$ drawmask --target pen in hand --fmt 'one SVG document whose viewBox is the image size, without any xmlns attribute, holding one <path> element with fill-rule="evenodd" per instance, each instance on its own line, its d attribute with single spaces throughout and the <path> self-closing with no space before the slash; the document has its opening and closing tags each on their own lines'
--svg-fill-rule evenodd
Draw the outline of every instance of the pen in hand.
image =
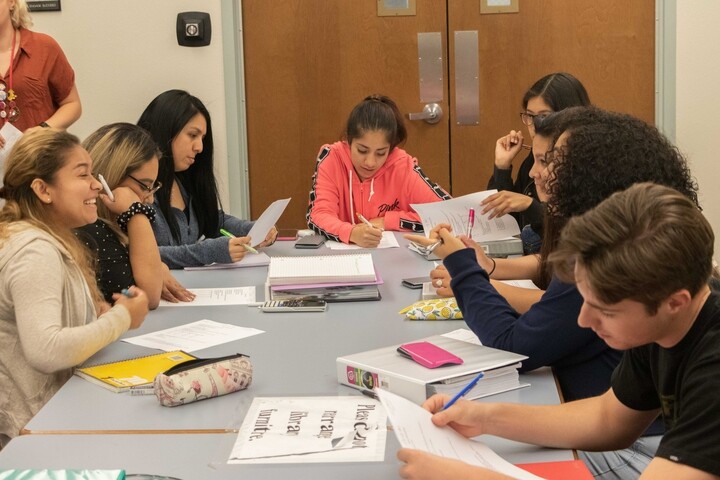
<svg viewBox="0 0 720 480">
<path fill-rule="evenodd" d="M 466 233 L 468 238 L 472 238 L 472 231 L 474 227 L 475 215 L 475 210 L 474 208 L 470 208 L 469 210 L 467 228 L 467 233 Z"/>
<path fill-rule="evenodd" d="M 98 179 L 100 182 L 107 195 L 111 202 L 115 202 L 114 196 L 106 181 L 102 175 L 98 173 Z"/>
<path fill-rule="evenodd" d="M 374 228 L 378 229 L 382 231 L 384 229 L 375 226 L 361 214 L 359 212 L 355 214 L 363 223 L 372 228 Z"/>
<path fill-rule="evenodd" d="M 229 238 L 236 238 L 236 236 L 230 232 L 222 228 L 219 230 L 221 234 Z M 251 246 L 247 244 L 242 244 L 242 245 L 247 251 L 256 254 L 260 253 L 256 250 L 256 249 Z"/>
<path fill-rule="evenodd" d="M 477 383 L 485 374 L 481 372 L 474 378 L 459 392 L 446 404 L 443 407 L 441 411 L 445 410 L 452 406 L 458 400 L 468 393 Z"/>
</svg>

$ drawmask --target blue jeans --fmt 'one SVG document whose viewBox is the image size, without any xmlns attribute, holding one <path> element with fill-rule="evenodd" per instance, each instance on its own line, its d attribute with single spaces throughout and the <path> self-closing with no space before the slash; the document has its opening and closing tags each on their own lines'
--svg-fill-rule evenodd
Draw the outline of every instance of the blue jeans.
<svg viewBox="0 0 720 480">
<path fill-rule="evenodd" d="M 523 247 L 523 251 L 524 255 L 533 254 L 539 253 L 542 245 L 542 240 L 541 236 L 536 233 L 529 224 L 523 227 L 521 231 L 520 237 L 522 241 Z"/>
<path fill-rule="evenodd" d="M 637 479 L 654 457 L 663 435 L 640 437 L 631 447 L 622 450 L 601 452 L 592 452 L 578 451 L 578 456 L 588 467 L 596 479 L 607 480 L 622 480 Z"/>
</svg>

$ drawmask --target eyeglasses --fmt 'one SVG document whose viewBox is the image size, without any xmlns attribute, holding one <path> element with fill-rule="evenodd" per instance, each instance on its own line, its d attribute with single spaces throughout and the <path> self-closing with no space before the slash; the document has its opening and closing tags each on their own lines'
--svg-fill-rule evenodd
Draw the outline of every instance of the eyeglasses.
<svg viewBox="0 0 720 480">
<path fill-rule="evenodd" d="M 535 117 L 540 117 L 538 118 L 542 119 L 548 116 L 548 113 L 532 114 L 526 112 L 522 112 L 520 113 L 521 121 L 527 126 L 529 126 L 533 124 Z"/>
<path fill-rule="evenodd" d="M 148 196 L 153 194 L 162 187 L 162 183 L 156 180 L 150 188 L 143 182 L 139 180 L 128 174 L 127 177 L 131 179 L 137 183 Z"/>
</svg>

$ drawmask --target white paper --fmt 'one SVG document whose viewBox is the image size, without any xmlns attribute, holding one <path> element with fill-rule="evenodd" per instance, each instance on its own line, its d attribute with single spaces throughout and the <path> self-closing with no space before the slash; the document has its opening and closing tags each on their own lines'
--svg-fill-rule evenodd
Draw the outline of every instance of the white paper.
<svg viewBox="0 0 720 480">
<path fill-rule="evenodd" d="M 532 280 L 526 279 L 519 279 L 517 280 L 501 280 L 501 282 L 511 286 L 528 289 L 539 290 L 539 289 Z"/>
<path fill-rule="evenodd" d="M 471 440 L 463 436 L 450 427 L 436 427 L 431 420 L 431 413 L 406 399 L 381 389 L 376 389 L 378 396 L 386 410 L 394 431 L 402 447 L 420 450 L 444 457 L 460 460 L 466 463 L 487 468 L 521 480 L 541 480 L 540 478 L 511 464 L 503 459 L 482 442 Z"/>
<path fill-rule="evenodd" d="M 206 319 L 203 319 L 192 323 L 155 332 L 121 340 L 125 342 L 166 351 L 181 350 L 190 352 L 264 333 L 262 330 L 221 323 Z"/>
<path fill-rule="evenodd" d="M 362 396 L 334 397 L 255 397 L 240 429 L 228 463 L 305 463 L 383 461 L 385 454 L 387 416 L 381 404 L 376 400 Z"/>
<path fill-rule="evenodd" d="M 487 190 L 489 191 L 478 192 L 443 201 L 423 204 L 411 204 L 411 206 L 421 218 L 426 236 L 436 224 L 449 223 L 452 227 L 452 231 L 456 236 L 467 233 L 470 207 L 475 209 L 475 217 L 474 226 L 470 236 L 477 242 L 484 242 L 504 239 L 519 234 L 520 230 L 515 218 L 508 214 L 489 220 L 489 215 L 480 213 L 482 209 L 479 203 L 485 198 L 497 192 L 497 190 Z"/>
<path fill-rule="evenodd" d="M 399 248 L 399 245 L 395 236 L 393 232 L 389 231 L 384 231 L 382 234 L 382 238 L 379 244 L 376 248 L 378 249 L 391 248 Z M 340 242 L 329 240 L 325 242 L 327 247 L 333 250 L 353 250 L 362 249 L 364 248 L 354 244 L 347 244 Z"/>
<path fill-rule="evenodd" d="M 174 303 L 163 300 L 160 301 L 159 307 L 190 307 L 207 306 L 230 305 L 242 305 L 255 302 L 256 296 L 256 286 L 249 286 L 245 287 L 206 288 L 187 289 L 196 295 L 195 299 L 191 302 L 180 302 Z"/>
<path fill-rule="evenodd" d="M 12 148 L 17 141 L 23 134 L 20 130 L 16 128 L 11 122 L 6 122 L 0 129 L 0 135 L 2 135 L 5 140 L 5 144 L 3 148 L 0 148 L 0 185 L 1 187 L 4 176 L 4 164 Z"/>
<path fill-rule="evenodd" d="M 184 270 L 191 271 L 199 271 L 210 270 L 225 269 L 242 268 L 260 266 L 267 266 L 270 262 L 270 258 L 266 253 L 262 252 L 255 254 L 248 252 L 240 261 L 232 263 L 214 263 L 205 266 L 189 267 L 185 267 Z"/>
<path fill-rule="evenodd" d="M 483 345 L 475 333 L 468 329 L 462 328 L 441 335 L 444 337 L 450 338 L 477 345 Z"/>
<path fill-rule="evenodd" d="M 291 198 L 277 200 L 268 206 L 258 219 L 256 220 L 248 234 L 251 238 L 251 243 L 253 247 L 263 242 L 273 226 L 275 225 L 283 213 Z"/>
</svg>

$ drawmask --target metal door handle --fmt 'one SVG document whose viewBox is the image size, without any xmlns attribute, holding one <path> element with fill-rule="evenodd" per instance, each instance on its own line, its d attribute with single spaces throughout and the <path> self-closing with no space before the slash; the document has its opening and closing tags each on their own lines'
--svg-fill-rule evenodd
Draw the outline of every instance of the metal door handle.
<svg viewBox="0 0 720 480">
<path fill-rule="evenodd" d="M 443 112 L 439 104 L 435 103 L 430 103 L 425 105 L 422 112 L 408 114 L 408 119 L 412 121 L 419 120 L 423 120 L 429 124 L 436 124 L 441 120 Z"/>
</svg>

